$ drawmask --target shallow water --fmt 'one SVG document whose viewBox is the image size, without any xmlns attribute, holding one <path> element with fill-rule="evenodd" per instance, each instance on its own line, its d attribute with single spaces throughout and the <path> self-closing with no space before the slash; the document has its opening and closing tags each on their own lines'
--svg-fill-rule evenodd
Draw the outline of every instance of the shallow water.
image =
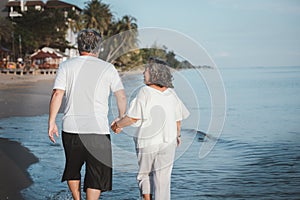
<svg viewBox="0 0 300 200">
<path fill-rule="evenodd" d="M 178 148 L 172 176 L 172 199 L 300 199 L 300 194 L 300 67 L 262 67 L 258 68 L 232 68 L 220 69 L 226 90 L 227 104 L 226 109 L 227 115 L 223 131 L 214 148 L 208 155 L 201 159 L 199 157 L 200 146 L 216 140 L 213 138 L 199 139 L 200 135 L 196 135 L 195 128 L 207 132 L 211 118 L 210 96 L 203 81 L 198 75 L 191 70 L 181 71 L 179 75 L 175 76 L 175 86 L 178 94 L 187 105 L 192 114 L 190 118 L 184 122 L 182 131 L 183 145 Z M 0 136 L 20 142 L 39 158 L 39 162 L 30 166 L 28 170 L 34 182 L 30 187 L 22 191 L 24 198 L 29 200 L 36 199 L 72 199 L 65 182 L 60 182 L 64 164 L 64 155 L 60 138 L 55 146 L 49 142 L 47 135 L 47 115 L 33 117 L 15 117 L 0 120 Z M 127 128 L 122 135 L 112 135 L 114 168 L 113 175 L 113 191 L 103 193 L 102 199 L 138 199 L 139 193 L 135 179 L 137 167 L 133 141 L 131 135 L 131 129 Z M 124 84 L 130 99 L 141 85 L 142 77 L 132 75 L 124 78 Z M 176 82 L 180 76 L 191 86 L 181 87 L 182 83 Z M 114 118 L 116 108 L 112 106 L 112 110 L 109 116 L 110 120 Z"/>
</svg>

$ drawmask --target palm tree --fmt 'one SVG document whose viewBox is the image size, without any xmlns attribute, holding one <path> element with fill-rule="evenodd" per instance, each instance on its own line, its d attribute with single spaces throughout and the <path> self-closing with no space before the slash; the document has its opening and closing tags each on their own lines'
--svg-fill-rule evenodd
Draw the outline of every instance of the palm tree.
<svg viewBox="0 0 300 200">
<path fill-rule="evenodd" d="M 106 51 L 106 60 L 113 62 L 115 60 L 119 57 L 131 50 L 132 50 L 137 47 L 137 28 L 136 19 L 133 17 L 125 15 L 126 16 L 123 16 L 121 20 L 112 23 L 108 32 L 109 40 L 108 42 L 107 40 Z"/>
<path fill-rule="evenodd" d="M 104 51 L 101 52 L 100 57 L 105 60 L 114 63 L 116 62 L 114 61 L 124 54 L 137 46 L 137 26 L 135 18 L 127 15 L 122 17 L 121 20 L 114 20 L 112 13 L 108 5 L 101 2 L 101 0 L 92 0 L 87 3 L 83 13 L 84 24 L 85 28 L 89 28 L 97 30 L 101 35 L 103 39 L 102 47 Z"/>
<path fill-rule="evenodd" d="M 87 5 L 84 10 L 84 19 L 85 27 L 94 29 L 100 32 L 103 37 L 108 30 L 108 28 L 111 23 L 112 19 L 112 15 L 113 16 L 110 10 L 109 5 L 102 3 L 101 0 L 91 0 L 91 1 L 87 3 Z"/>
</svg>

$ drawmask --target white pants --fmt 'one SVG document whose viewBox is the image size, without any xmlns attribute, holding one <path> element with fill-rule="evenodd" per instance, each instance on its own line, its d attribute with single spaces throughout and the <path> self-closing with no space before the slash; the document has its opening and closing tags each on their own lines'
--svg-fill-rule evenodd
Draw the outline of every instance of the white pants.
<svg viewBox="0 0 300 200">
<path fill-rule="evenodd" d="M 154 194 L 154 200 L 170 200 L 170 187 L 171 175 L 175 154 L 176 146 L 176 142 L 171 143 L 165 143 L 137 149 L 137 153 L 139 169 L 137 177 L 138 184 L 141 192 L 141 194 Z"/>
</svg>

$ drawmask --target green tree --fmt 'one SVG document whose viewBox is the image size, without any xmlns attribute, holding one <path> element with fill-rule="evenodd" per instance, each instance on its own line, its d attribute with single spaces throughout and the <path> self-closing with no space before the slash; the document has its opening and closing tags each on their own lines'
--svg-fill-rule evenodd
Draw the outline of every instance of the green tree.
<svg viewBox="0 0 300 200">
<path fill-rule="evenodd" d="M 166 59 L 167 63 L 171 66 L 169 67 L 175 68 L 179 68 L 180 66 L 180 62 L 174 57 L 176 56 L 174 52 L 172 51 L 170 51 L 166 53 Z"/>
<path fill-rule="evenodd" d="M 83 11 L 84 27 L 94 29 L 101 33 L 103 39 L 102 48 L 103 50 L 100 55 L 100 58 L 118 65 L 121 66 L 127 65 L 130 61 L 127 59 L 121 59 L 120 57 L 124 54 L 135 48 L 137 45 L 137 26 L 135 18 L 127 15 L 123 16 L 120 20 L 114 20 L 112 13 L 108 5 L 104 3 L 100 0 L 91 0 L 90 2 L 86 3 L 86 7 Z"/>
<path fill-rule="evenodd" d="M 32 9 L 22 13 L 22 17 L 14 19 L 15 25 L 16 23 L 15 29 L 15 33 L 18 37 L 19 34 L 22 38 L 22 46 L 25 53 L 31 53 L 35 50 L 43 46 L 50 46 L 56 48 L 58 48 L 63 51 L 67 46 L 65 39 L 65 35 L 67 28 L 65 22 L 64 13 L 60 10 L 53 9 L 49 9 L 44 11 L 40 11 Z"/>
<path fill-rule="evenodd" d="M 44 11 L 42 20 L 41 21 L 42 27 L 44 27 L 42 31 L 41 29 L 41 34 L 43 35 L 44 41 L 41 41 L 41 45 L 44 46 L 50 46 L 54 48 L 58 48 L 63 51 L 68 45 L 65 38 L 66 32 L 68 27 L 66 24 L 66 18 L 65 18 L 63 10 L 55 9 L 48 9 Z"/>
<path fill-rule="evenodd" d="M 126 54 L 124 56 L 130 57 L 130 53 L 129 52 L 134 49 L 137 48 L 137 33 L 138 35 L 136 20 L 135 18 L 127 15 L 125 15 L 120 20 L 112 22 L 109 28 L 109 30 L 107 36 L 106 36 L 108 40 L 104 42 L 103 46 L 104 50 L 105 51 L 101 54 L 109 61 L 114 62 L 122 61 L 119 59 L 118 61 L 118 58 L 124 54 Z M 126 65 L 126 62 L 122 62 L 123 65 Z"/>
<path fill-rule="evenodd" d="M 84 27 L 94 29 L 101 33 L 102 37 L 108 32 L 108 28 L 111 23 L 113 15 L 112 14 L 110 10 L 109 5 L 102 3 L 101 0 L 90 0 L 92 1 L 86 3 L 86 7 L 83 11 L 84 17 L 83 16 L 84 22 Z"/>
<path fill-rule="evenodd" d="M 0 17 L 0 44 L 6 44 L 10 42 L 11 40 L 11 36 L 13 29 L 12 23 L 8 19 Z"/>
</svg>

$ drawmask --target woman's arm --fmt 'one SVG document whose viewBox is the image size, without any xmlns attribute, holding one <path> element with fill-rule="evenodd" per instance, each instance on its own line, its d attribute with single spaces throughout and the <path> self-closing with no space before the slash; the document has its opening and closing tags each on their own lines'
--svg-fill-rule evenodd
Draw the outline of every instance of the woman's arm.
<svg viewBox="0 0 300 200">
<path fill-rule="evenodd" d="M 122 118 L 118 121 L 114 122 L 111 126 L 112 130 L 116 133 L 120 133 L 121 132 L 123 127 L 129 126 L 136 122 L 138 119 L 127 117 L 129 116 L 126 116 Z"/>
</svg>

